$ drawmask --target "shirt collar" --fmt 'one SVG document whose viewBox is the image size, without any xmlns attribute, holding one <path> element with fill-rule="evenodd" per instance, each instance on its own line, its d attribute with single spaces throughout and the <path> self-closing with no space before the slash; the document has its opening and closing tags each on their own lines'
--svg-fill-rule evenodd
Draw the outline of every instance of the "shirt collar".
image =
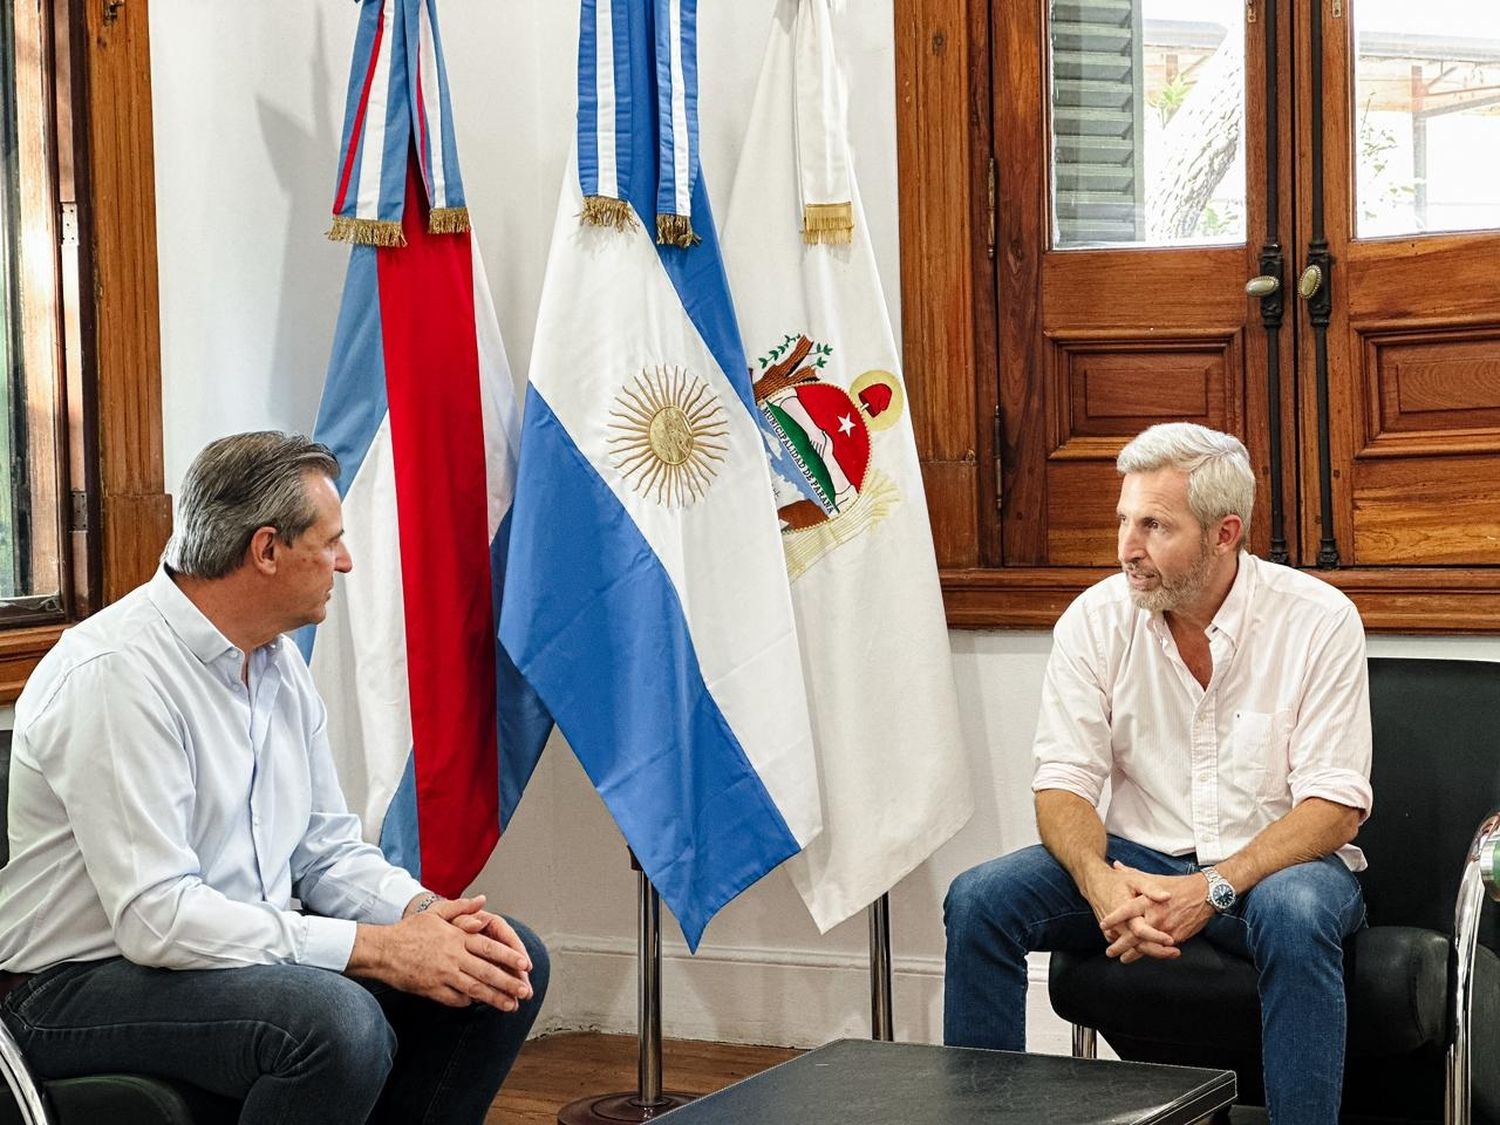
<svg viewBox="0 0 1500 1125">
<path fill-rule="evenodd" d="M 148 596 L 171 628 L 201 663 L 211 665 L 229 653 L 239 656 L 238 650 L 173 581 L 164 564 L 161 564 L 148 584 Z"/>
<path fill-rule="evenodd" d="M 1211 626 L 1222 632 L 1237 646 L 1244 633 L 1256 584 L 1256 558 L 1242 549 L 1237 557 L 1237 573 L 1229 591 L 1212 620 Z"/>
<path fill-rule="evenodd" d="M 1209 632 L 1222 632 L 1237 648 L 1244 633 L 1256 582 L 1256 557 L 1242 550 L 1237 557 L 1237 573 L 1229 591 L 1209 624 Z M 1161 611 L 1153 611 L 1147 617 L 1147 626 L 1153 634 L 1164 640 L 1170 636 L 1170 630 Z"/>
</svg>

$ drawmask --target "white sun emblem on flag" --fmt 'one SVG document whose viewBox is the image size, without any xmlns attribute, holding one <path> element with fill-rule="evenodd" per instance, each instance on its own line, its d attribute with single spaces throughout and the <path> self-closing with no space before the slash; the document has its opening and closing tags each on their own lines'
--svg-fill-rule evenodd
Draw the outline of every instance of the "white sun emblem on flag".
<svg viewBox="0 0 1500 1125">
<path fill-rule="evenodd" d="M 706 382 L 681 367 L 669 365 L 644 369 L 615 396 L 608 441 L 612 463 L 638 493 L 668 507 L 689 506 L 705 494 L 727 454 L 728 423 L 715 392 Z"/>
</svg>

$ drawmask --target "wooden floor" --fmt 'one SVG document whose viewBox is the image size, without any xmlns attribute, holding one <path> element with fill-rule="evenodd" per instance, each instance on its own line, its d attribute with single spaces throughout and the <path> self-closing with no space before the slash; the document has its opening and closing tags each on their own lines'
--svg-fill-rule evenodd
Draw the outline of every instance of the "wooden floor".
<svg viewBox="0 0 1500 1125">
<path fill-rule="evenodd" d="M 486 1120 L 487 1125 L 555 1125 L 557 1111 L 563 1105 L 585 1096 L 637 1089 L 638 1054 L 636 1036 L 569 1033 L 531 1041 L 524 1048 Z M 663 1088 L 698 1094 L 709 1093 L 796 1056 L 800 1051 L 784 1048 L 748 1046 L 691 1041 L 666 1041 L 663 1045 Z"/>
<path fill-rule="evenodd" d="M 634 1036 L 591 1033 L 567 1033 L 531 1041 L 525 1047 L 487 1118 L 485 1125 L 554 1125 L 559 1107 L 585 1096 L 637 1089 L 637 1041 Z M 663 1080 L 664 1088 L 704 1095 L 801 1054 L 795 1049 L 674 1040 L 663 1043 Z M 1236 1105 L 1231 1117 L 1232 1125 L 1266 1125 L 1265 1109 Z"/>
</svg>

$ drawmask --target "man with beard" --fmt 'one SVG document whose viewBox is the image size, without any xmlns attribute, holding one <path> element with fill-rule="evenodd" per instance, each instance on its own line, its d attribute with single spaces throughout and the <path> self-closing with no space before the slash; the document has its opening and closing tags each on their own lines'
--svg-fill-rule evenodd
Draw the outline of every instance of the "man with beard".
<svg viewBox="0 0 1500 1125">
<path fill-rule="evenodd" d="M 1363 629 L 1354 605 L 1339 591 L 1311 576 L 1258 559 L 1244 550 L 1255 484 L 1245 447 L 1233 437 L 1190 424 L 1167 424 L 1140 433 L 1119 455 L 1118 555 L 1123 571 L 1082 593 L 1057 622 L 1035 740 L 1035 807 L 1041 843 L 960 874 L 948 892 L 944 1038 L 951 1045 L 1023 1050 L 1027 952 L 1041 950 L 1103 950 L 1122 961 L 1177 958 L 1183 942 L 1200 937 L 1258 967 L 1268 1108 L 1275 1125 L 1335 1125 L 1341 1092 L 1345 1029 L 1342 941 L 1364 923 L 1364 906 L 1354 873 L 1365 861 L 1351 842 L 1371 807 L 1371 741 Z M 1108 811 L 1098 812 L 1108 782 Z"/>
</svg>

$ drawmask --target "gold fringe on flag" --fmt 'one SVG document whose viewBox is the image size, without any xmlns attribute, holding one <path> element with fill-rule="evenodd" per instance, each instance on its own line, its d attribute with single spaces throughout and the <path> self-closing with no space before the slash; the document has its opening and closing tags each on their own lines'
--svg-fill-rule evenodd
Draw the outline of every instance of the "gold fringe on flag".
<svg viewBox="0 0 1500 1125">
<path fill-rule="evenodd" d="M 698 244 L 702 239 L 693 232 L 690 216 L 671 214 L 657 214 L 657 243 L 686 249 Z"/>
<path fill-rule="evenodd" d="M 468 233 L 471 228 L 468 210 L 465 206 L 455 208 L 434 208 L 429 212 L 428 231 L 432 234 L 449 234 Z"/>
<path fill-rule="evenodd" d="M 637 222 L 633 209 L 628 201 L 606 196 L 586 196 L 583 201 L 583 209 L 580 215 L 581 222 L 586 225 L 608 228 L 619 231 L 635 229 Z"/>
<path fill-rule="evenodd" d="M 804 208 L 803 240 L 805 244 L 812 244 L 851 245 L 854 224 L 852 202 L 806 204 Z"/>
<path fill-rule="evenodd" d="M 327 237 L 333 241 L 381 247 L 404 247 L 406 243 L 400 222 L 389 220 L 376 220 L 335 216 Z"/>
</svg>

